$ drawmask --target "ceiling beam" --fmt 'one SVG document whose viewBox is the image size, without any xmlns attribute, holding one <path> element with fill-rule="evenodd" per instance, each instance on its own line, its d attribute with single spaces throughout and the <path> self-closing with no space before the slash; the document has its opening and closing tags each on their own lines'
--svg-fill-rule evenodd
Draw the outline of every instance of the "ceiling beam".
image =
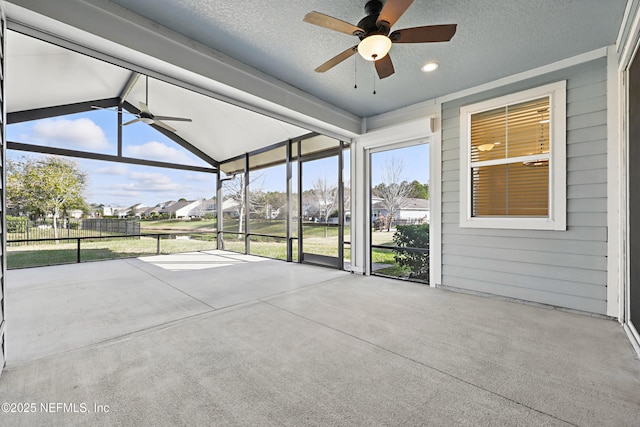
<svg viewBox="0 0 640 427">
<path fill-rule="evenodd" d="M 137 72 L 132 72 L 128 80 L 124 86 L 119 96 L 121 104 L 124 103 L 127 97 L 137 82 L 141 74 Z"/>
<path fill-rule="evenodd" d="M 120 156 L 80 151 L 53 147 L 35 145 L 8 141 L 7 144 L 7 149 L 28 152 L 71 157 L 87 159 L 122 163 L 156 167 L 207 173 L 216 173 L 217 169 L 213 168 L 197 166 L 176 164 L 172 163 Z"/>
<path fill-rule="evenodd" d="M 7 124 L 11 124 L 60 116 L 90 111 L 95 107 L 106 108 L 117 107 L 121 99 L 117 98 L 111 98 L 82 102 L 41 108 L 7 113 Z"/>
</svg>

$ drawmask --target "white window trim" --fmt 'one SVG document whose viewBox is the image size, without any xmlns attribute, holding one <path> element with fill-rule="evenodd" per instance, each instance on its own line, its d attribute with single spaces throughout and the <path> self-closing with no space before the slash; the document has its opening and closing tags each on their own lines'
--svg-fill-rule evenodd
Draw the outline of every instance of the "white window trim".
<svg viewBox="0 0 640 427">
<path fill-rule="evenodd" d="M 460 113 L 460 227 L 517 229 L 552 230 L 566 230 L 566 80 L 515 93 L 462 107 Z M 480 112 L 498 108 L 540 98 L 546 96 L 550 97 L 551 116 L 550 143 L 549 211 L 549 217 L 542 218 L 471 217 L 471 147 L 470 139 L 471 115 Z"/>
</svg>

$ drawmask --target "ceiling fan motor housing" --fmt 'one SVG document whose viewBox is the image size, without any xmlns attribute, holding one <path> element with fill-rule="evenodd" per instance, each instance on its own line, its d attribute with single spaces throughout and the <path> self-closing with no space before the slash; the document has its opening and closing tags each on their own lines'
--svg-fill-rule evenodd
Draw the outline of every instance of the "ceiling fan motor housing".
<svg viewBox="0 0 640 427">
<path fill-rule="evenodd" d="M 383 5 L 382 1 L 378 0 L 371 0 L 366 3 L 366 4 L 364 8 L 366 14 L 368 15 L 372 15 L 374 14 L 379 15 L 382 9 Z"/>
<path fill-rule="evenodd" d="M 367 16 L 358 22 L 357 26 L 364 30 L 364 34 L 357 36 L 362 40 L 370 35 L 379 34 L 387 36 L 390 30 L 389 26 L 378 27 L 377 22 L 378 18 L 384 4 L 379 0 L 372 0 L 367 2 L 364 9 Z"/>
</svg>

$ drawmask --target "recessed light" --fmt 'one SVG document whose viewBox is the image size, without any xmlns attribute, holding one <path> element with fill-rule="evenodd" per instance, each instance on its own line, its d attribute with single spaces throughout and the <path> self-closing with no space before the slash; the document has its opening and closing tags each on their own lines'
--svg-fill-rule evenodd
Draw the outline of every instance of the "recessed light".
<svg viewBox="0 0 640 427">
<path fill-rule="evenodd" d="M 436 62 L 428 62 L 422 67 L 422 71 L 425 72 L 430 72 L 436 70 L 439 66 L 440 65 Z"/>
</svg>

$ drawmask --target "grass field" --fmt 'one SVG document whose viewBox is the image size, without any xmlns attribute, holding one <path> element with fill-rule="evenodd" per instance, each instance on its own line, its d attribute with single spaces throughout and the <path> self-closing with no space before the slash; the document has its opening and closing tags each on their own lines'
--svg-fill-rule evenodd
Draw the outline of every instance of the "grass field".
<svg viewBox="0 0 640 427">
<path fill-rule="evenodd" d="M 166 220 L 140 221 L 141 233 L 150 232 L 177 231 L 205 231 L 216 232 L 216 220 L 189 221 L 183 220 L 172 219 L 170 220 Z"/>
<path fill-rule="evenodd" d="M 85 240 L 81 242 L 81 262 L 134 257 L 148 255 L 153 255 L 157 253 L 158 242 L 156 238 L 148 237 L 140 238 L 120 238 L 96 240 Z M 60 243 L 56 245 L 48 244 L 7 247 L 7 268 L 11 269 L 71 263 L 77 262 L 77 242 L 68 243 Z M 167 254 L 216 249 L 216 239 L 207 240 L 177 239 L 160 239 L 160 254 Z"/>
<path fill-rule="evenodd" d="M 163 233 L 174 234 L 196 233 L 190 238 L 160 239 L 160 253 L 165 254 L 216 249 L 215 220 L 199 221 L 169 220 L 141 221 L 141 234 Z M 72 263 L 77 262 L 77 241 L 66 242 L 62 241 L 57 244 L 50 242 L 45 244 L 13 246 L 7 246 L 7 265 L 8 269 Z M 154 237 L 141 237 L 139 238 L 121 238 L 81 241 L 81 262 L 90 261 L 154 255 L 158 252 L 158 240 Z M 250 222 L 251 233 L 280 236 L 279 238 L 252 236 L 250 244 L 250 254 L 272 258 L 286 260 L 287 246 L 284 221 L 259 220 Z M 338 227 L 315 224 L 304 224 L 303 229 L 304 238 L 303 245 L 305 253 L 310 253 L 338 257 Z M 373 249 L 372 260 L 376 267 L 376 273 L 396 277 L 405 277 L 409 274 L 408 270 L 396 264 L 393 250 Z M 233 234 L 224 234 L 224 249 L 241 253 L 245 253 L 245 241 L 243 235 Z M 371 235 L 373 245 L 392 245 L 393 232 L 374 231 Z M 225 232 L 237 233 L 238 221 L 225 221 Z M 298 260 L 298 238 L 292 240 L 294 262 Z M 345 244 L 344 255 L 345 262 L 350 260 L 350 246 Z M 344 228 L 344 241 L 350 241 L 350 226 Z M 297 223 L 292 236 L 297 237 Z"/>
</svg>

